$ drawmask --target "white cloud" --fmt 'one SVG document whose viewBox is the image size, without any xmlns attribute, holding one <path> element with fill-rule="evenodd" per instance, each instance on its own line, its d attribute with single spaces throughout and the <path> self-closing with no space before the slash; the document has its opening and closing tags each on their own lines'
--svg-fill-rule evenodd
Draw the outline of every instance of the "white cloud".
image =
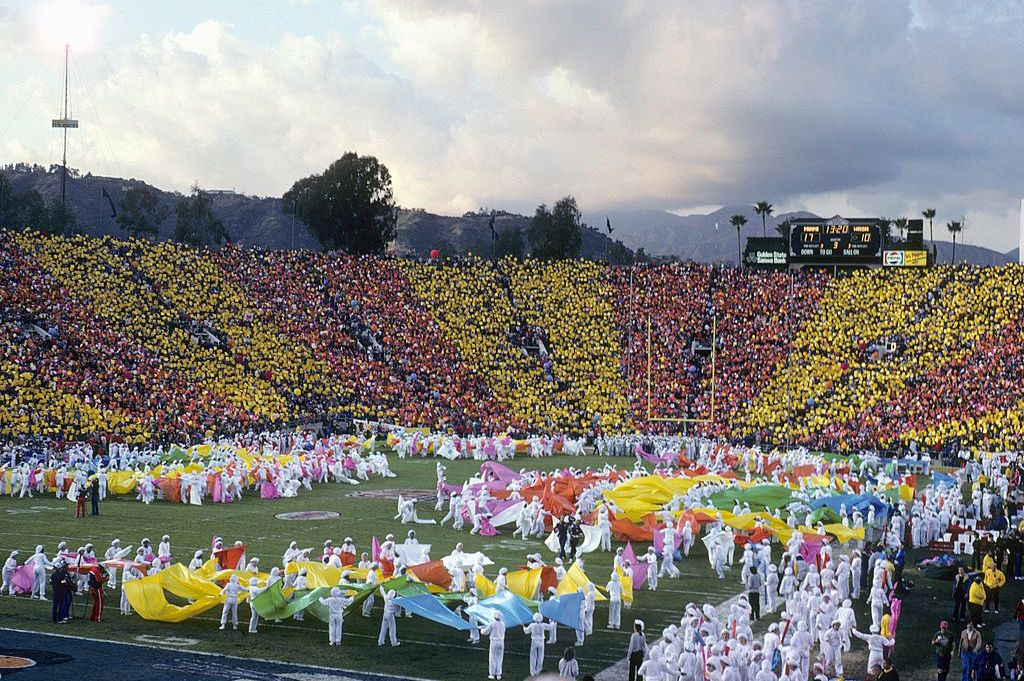
<svg viewBox="0 0 1024 681">
<path fill-rule="evenodd" d="M 1013 248 L 1024 111 L 1020 4 L 1012 1 L 983 3 L 923 0 L 822 3 L 776 0 L 689 3 L 610 0 L 506 3 L 475 0 L 377 0 L 366 6 L 344 5 L 345 17 L 359 29 L 336 35 L 321 26 L 260 41 L 223 21 L 199 21 L 186 31 L 151 31 L 106 54 L 83 58 L 82 70 L 110 143 L 83 109 L 81 130 L 75 133 L 74 165 L 99 171 L 112 148 L 124 173 L 183 190 L 193 181 L 263 194 L 281 194 L 296 178 L 321 169 L 348 149 L 376 155 L 391 168 L 400 202 L 451 213 L 483 205 L 524 210 L 572 192 L 586 209 L 614 203 L 660 207 L 742 204 L 765 198 L 786 209 L 806 207 L 821 213 L 905 214 L 931 204 L 943 215 L 969 215 L 972 242 Z M 18 141 L 39 162 L 53 162 L 46 139 L 19 132 Z M 0 12 L 0 40 L 25 47 L 16 16 Z M 48 117 L 51 92 L 42 90 L 26 115 Z M 0 127 L 10 106 L 0 102 Z M 3 153 L 22 151 L 6 142 Z"/>
</svg>

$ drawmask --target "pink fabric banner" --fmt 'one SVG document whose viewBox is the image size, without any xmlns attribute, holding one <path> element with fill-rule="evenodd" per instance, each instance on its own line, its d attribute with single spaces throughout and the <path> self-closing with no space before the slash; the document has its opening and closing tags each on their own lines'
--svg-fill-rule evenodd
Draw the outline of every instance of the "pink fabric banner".
<svg viewBox="0 0 1024 681">
<path fill-rule="evenodd" d="M 800 546 L 798 552 L 805 562 L 809 564 L 814 563 L 822 545 L 822 539 L 809 539 L 805 537 Z"/>
<path fill-rule="evenodd" d="M 648 570 L 650 566 L 647 562 L 639 563 L 633 547 L 631 541 L 627 541 L 627 546 L 623 552 L 623 558 L 631 564 L 633 572 L 633 587 L 637 588 L 641 587 L 648 577 Z"/>
<path fill-rule="evenodd" d="M 16 593 L 21 594 L 27 594 L 31 593 L 33 584 L 33 565 L 29 563 L 16 568 L 12 576 L 12 584 Z"/>
<path fill-rule="evenodd" d="M 505 481 L 511 481 L 519 479 L 520 475 L 508 467 L 500 463 L 493 461 L 489 461 L 482 464 L 480 468 L 482 474 L 491 474 L 496 480 Z"/>
</svg>

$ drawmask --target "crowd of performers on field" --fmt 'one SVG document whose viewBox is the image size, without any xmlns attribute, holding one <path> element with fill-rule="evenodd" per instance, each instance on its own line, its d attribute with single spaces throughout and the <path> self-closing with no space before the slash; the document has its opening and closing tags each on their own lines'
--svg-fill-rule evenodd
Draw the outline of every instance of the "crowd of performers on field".
<svg viewBox="0 0 1024 681">
<path fill-rule="evenodd" d="M 359 441 L 351 436 L 316 438 L 309 432 L 283 441 L 278 434 L 263 434 L 191 447 L 187 450 L 140 449 L 114 443 L 102 454 L 86 444 L 62 452 L 33 450 L 23 446 L 7 448 L 0 459 L 0 493 L 21 498 L 49 493 L 81 503 L 91 498 L 94 515 L 98 512 L 95 506 L 110 494 L 129 494 L 148 505 L 159 500 L 196 505 L 237 502 L 248 496 L 266 499 L 298 496 L 301 490 L 311 491 L 313 484 L 341 483 L 356 484 L 373 476 L 393 477 L 386 455 L 377 450 L 374 439 Z"/>
<path fill-rule="evenodd" d="M 400 544 L 390 533 L 381 544 L 358 549 L 350 537 L 337 546 L 326 540 L 321 552 L 292 542 L 269 572 L 241 541 L 229 546 L 215 537 L 209 558 L 198 549 L 185 567 L 173 559 L 169 535 L 154 546 L 144 538 L 136 549 L 114 540 L 101 556 L 91 544 L 72 550 L 62 541 L 52 559 L 41 545 L 28 555 L 14 550 L 3 566 L 3 593 L 45 599 L 50 583 L 54 621 L 69 620 L 71 592 L 93 593 L 93 619 L 102 619 L 102 592 L 121 588 L 121 614 L 132 613 L 131 582 L 182 569 L 217 585 L 221 629 L 238 626 L 238 603 L 250 601 L 249 633 L 258 632 L 260 595 L 276 587 L 326 620 L 330 645 L 341 645 L 345 615 L 371 616 L 378 597 L 383 606 L 378 644 L 398 645 L 397 617 L 414 613 L 468 631 L 470 643 L 489 637 L 489 677 L 502 677 L 505 634 L 520 624 L 531 642 L 531 674 L 544 668 L 544 644 L 557 642 L 558 623 L 572 622 L 577 647 L 593 632 L 597 605 L 607 603 L 605 627 L 617 631 L 637 589 L 657 590 L 663 579 L 679 579 L 698 540 L 705 545 L 710 568 L 722 579 L 736 579 L 740 595 L 723 605 L 679 603 L 681 617 L 650 642 L 641 620 L 634 621 L 629 646 L 630 678 L 739 681 L 793 681 L 844 676 L 843 656 L 860 640 L 867 646 L 867 674 L 877 675 L 895 646 L 904 584 L 905 545 L 923 546 L 947 531 L 955 520 L 974 518 L 998 530 L 1007 528 L 1005 502 L 1021 474 L 1016 464 L 996 455 L 972 460 L 954 476 L 935 475 L 930 486 L 916 490 L 885 461 L 827 459 L 803 450 L 765 452 L 702 441 L 665 438 L 648 451 L 638 449 L 633 469 L 568 467 L 548 473 L 512 469 L 493 460 L 482 463 L 479 475 L 459 485 L 448 484 L 444 464 L 437 462 L 437 511 L 441 524 L 490 536 L 510 526 L 516 536 L 541 538 L 554 556 L 547 562 L 539 552 L 525 556 L 526 569 L 485 574 L 493 564 L 484 554 L 466 554 L 461 543 L 437 561 L 411 530 Z M 455 625 L 442 614 L 421 611 L 403 584 L 427 584 L 464 625 Z M 586 553 L 613 550 L 613 539 L 630 543 L 614 548 L 613 571 L 596 586 L 586 574 Z M 998 608 L 1000 564 L 988 559 L 976 581 Z M 746 501 L 744 497 L 771 484 L 788 489 L 784 505 Z M 399 499 L 396 520 L 409 524 L 436 522 L 420 517 L 413 499 Z M 138 456 L 115 454 L 108 461 L 111 471 L 154 465 Z M 535 610 L 524 619 L 500 599 L 508 591 Z M 580 669 L 569 651 L 558 663 L 560 674 L 573 679 Z M 771 617 L 766 634 L 753 635 L 752 621 Z M 862 601 L 871 621 L 858 623 L 854 604 Z M 228 449 L 206 455 L 221 464 L 233 460 Z M 972 624 L 982 624 L 973 594 L 970 599 Z M 960 493 L 963 484 L 975 485 L 967 504 Z M 631 543 L 652 543 L 637 555 Z M 546 611 L 541 604 L 550 599 L 560 607 Z M 579 610 L 566 618 L 566 603 Z M 290 614 L 301 620 L 304 609 Z"/>
</svg>

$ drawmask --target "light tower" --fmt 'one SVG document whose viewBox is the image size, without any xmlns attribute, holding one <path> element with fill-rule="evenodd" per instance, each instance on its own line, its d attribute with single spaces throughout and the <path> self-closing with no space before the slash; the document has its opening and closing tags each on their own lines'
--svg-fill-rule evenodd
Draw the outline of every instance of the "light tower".
<svg viewBox="0 0 1024 681">
<path fill-rule="evenodd" d="M 61 191 L 61 205 L 64 209 L 66 194 L 67 164 L 67 147 L 68 129 L 79 127 L 79 121 L 69 117 L 69 103 L 68 96 L 69 84 L 68 80 L 69 72 L 69 63 L 70 45 L 66 42 L 65 50 L 63 112 L 62 117 L 57 119 L 52 119 L 52 128 L 63 128 L 63 145 Z"/>
<path fill-rule="evenodd" d="M 1024 198 L 1021 198 L 1020 202 L 1019 225 L 1018 261 L 1020 264 L 1024 264 Z"/>
</svg>

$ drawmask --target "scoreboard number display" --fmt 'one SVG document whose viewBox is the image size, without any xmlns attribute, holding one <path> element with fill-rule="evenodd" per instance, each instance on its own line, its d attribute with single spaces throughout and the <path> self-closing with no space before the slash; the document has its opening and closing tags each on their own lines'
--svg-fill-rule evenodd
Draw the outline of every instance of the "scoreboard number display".
<svg viewBox="0 0 1024 681">
<path fill-rule="evenodd" d="M 881 229 L 877 222 L 869 219 L 851 220 L 833 218 L 829 220 L 800 220 L 791 222 L 790 231 L 789 255 L 791 262 L 820 263 L 880 263 L 882 254 Z"/>
</svg>

